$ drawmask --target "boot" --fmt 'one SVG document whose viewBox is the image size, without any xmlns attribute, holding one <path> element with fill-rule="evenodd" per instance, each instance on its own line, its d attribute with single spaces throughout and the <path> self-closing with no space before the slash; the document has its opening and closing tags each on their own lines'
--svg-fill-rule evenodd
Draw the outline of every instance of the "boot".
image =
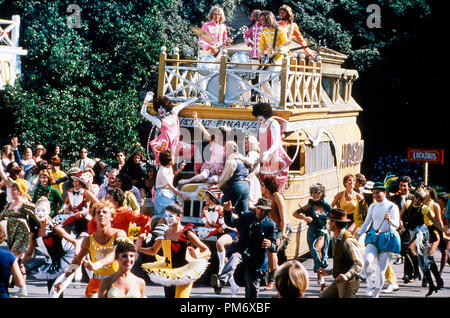
<svg viewBox="0 0 450 318">
<path fill-rule="evenodd" d="M 430 263 L 430 269 L 432 273 L 435 278 L 437 286 L 436 286 L 438 290 L 442 289 L 444 285 L 444 282 L 441 276 L 437 266 L 435 262 L 434 257 L 429 257 L 431 262 Z"/>
<path fill-rule="evenodd" d="M 430 269 L 426 269 L 424 273 L 424 276 L 426 276 L 429 285 L 429 289 L 426 295 L 424 296 L 426 297 L 430 296 L 433 292 L 436 292 L 436 294 L 438 290 L 434 283 L 432 279 Z"/>
<path fill-rule="evenodd" d="M 419 267 L 419 263 L 418 256 L 415 256 L 411 255 L 411 257 L 413 265 L 413 274 L 412 278 L 415 280 L 417 279 L 421 279 L 421 277 Z"/>
</svg>

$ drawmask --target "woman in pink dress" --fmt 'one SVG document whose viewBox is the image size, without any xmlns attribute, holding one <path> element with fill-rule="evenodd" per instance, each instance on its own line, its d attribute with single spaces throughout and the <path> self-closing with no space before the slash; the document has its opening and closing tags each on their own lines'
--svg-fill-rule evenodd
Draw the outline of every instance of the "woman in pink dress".
<svg viewBox="0 0 450 318">
<path fill-rule="evenodd" d="M 153 107 L 158 114 L 157 116 L 153 116 L 147 113 L 147 106 L 153 96 L 153 93 L 148 93 L 141 109 L 141 115 L 161 130 L 159 136 L 154 139 L 149 141 L 149 145 L 154 153 L 157 164 L 161 166 L 159 159 L 159 153 L 164 150 L 171 149 L 176 156 L 191 160 L 194 156 L 194 170 L 196 174 L 198 174 L 202 165 L 201 155 L 200 151 L 195 145 L 186 143 L 180 140 L 180 130 L 178 114 L 181 110 L 196 100 L 192 99 L 179 105 L 180 106 L 173 107 L 171 102 L 168 98 L 164 96 L 156 98 L 153 103 Z"/>
<path fill-rule="evenodd" d="M 272 109 L 269 103 L 258 103 L 253 106 L 252 116 L 257 117 L 259 122 L 258 129 L 258 139 L 260 143 L 260 160 L 261 164 L 260 173 L 260 179 L 262 180 L 267 176 L 271 175 L 275 176 L 279 184 L 278 192 L 284 190 L 285 185 L 289 171 L 289 167 L 292 163 L 292 159 L 290 159 L 282 145 L 282 134 L 280 124 L 272 116 L 273 114 Z"/>
<path fill-rule="evenodd" d="M 203 164 L 200 170 L 200 174 L 196 174 L 196 175 L 189 179 L 185 179 L 179 180 L 178 184 L 183 185 L 189 183 L 200 182 L 204 182 L 212 184 L 216 184 L 218 181 L 223 169 L 225 160 L 225 151 L 223 143 L 224 138 L 223 133 L 223 128 L 219 131 L 213 135 L 208 132 L 198 119 L 196 112 L 193 112 L 193 119 L 197 126 L 201 129 L 202 133 L 206 138 L 209 142 L 210 150 L 210 160 Z"/>
</svg>

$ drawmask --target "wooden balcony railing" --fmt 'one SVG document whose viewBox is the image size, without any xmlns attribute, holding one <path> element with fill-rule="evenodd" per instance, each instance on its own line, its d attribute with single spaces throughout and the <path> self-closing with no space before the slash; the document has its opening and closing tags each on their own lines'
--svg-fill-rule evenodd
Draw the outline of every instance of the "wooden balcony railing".
<svg viewBox="0 0 450 318">
<path fill-rule="evenodd" d="M 304 55 L 296 56 L 283 56 L 282 65 L 268 64 L 229 62 L 226 53 L 218 60 L 194 60 L 188 57 L 181 60 L 177 47 L 172 56 L 168 59 L 165 47 L 163 47 L 160 54 L 157 97 L 164 95 L 174 101 L 182 102 L 196 96 L 199 103 L 209 103 L 215 106 L 246 106 L 254 104 L 261 100 L 269 102 L 279 109 L 298 108 L 321 108 L 320 100 L 322 69 L 321 62 L 305 61 Z M 260 66 L 279 66 L 277 71 L 262 70 Z M 274 81 L 279 81 L 279 92 L 273 94 Z M 260 80 L 263 76 L 266 80 Z M 264 86 L 269 89 L 264 90 Z"/>
</svg>

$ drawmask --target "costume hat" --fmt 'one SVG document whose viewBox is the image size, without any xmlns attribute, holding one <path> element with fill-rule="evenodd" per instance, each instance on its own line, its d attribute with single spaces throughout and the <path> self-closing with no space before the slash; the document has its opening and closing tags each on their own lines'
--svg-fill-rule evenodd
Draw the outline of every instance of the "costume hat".
<svg viewBox="0 0 450 318">
<path fill-rule="evenodd" d="M 385 186 L 383 182 L 375 182 L 373 186 L 372 190 L 382 190 L 386 192 L 389 192 L 387 188 Z"/>
<path fill-rule="evenodd" d="M 352 222 L 351 220 L 347 218 L 347 212 L 344 210 L 338 208 L 332 209 L 328 218 L 331 220 L 338 222 L 344 223 L 348 223 Z"/>
<path fill-rule="evenodd" d="M 260 208 L 264 210 L 271 210 L 271 200 L 269 200 L 265 198 L 259 198 L 256 204 L 255 205 L 256 208 Z"/>
<path fill-rule="evenodd" d="M 211 187 L 205 190 L 206 194 L 207 194 L 210 196 L 211 200 L 215 202 L 217 204 L 221 204 L 220 200 L 223 195 L 223 193 L 219 188 L 215 186 L 211 186 Z"/>
</svg>

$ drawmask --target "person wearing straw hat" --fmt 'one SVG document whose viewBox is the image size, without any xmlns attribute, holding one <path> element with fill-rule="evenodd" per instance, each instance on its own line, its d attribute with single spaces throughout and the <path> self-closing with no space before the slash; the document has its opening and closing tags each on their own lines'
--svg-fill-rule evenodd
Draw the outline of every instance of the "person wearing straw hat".
<svg viewBox="0 0 450 318">
<path fill-rule="evenodd" d="M 63 183 L 62 187 L 63 191 L 62 196 L 64 202 L 66 201 L 67 197 L 67 192 L 72 188 L 73 188 L 72 178 L 71 177 L 77 174 L 81 171 L 78 167 L 70 167 L 66 172 L 66 176 L 60 179 L 55 180 L 55 183 L 61 182 Z"/>
<path fill-rule="evenodd" d="M 398 206 L 387 199 L 388 190 L 382 182 L 376 182 L 373 186 L 372 191 L 375 202 L 369 207 L 365 221 L 356 235 L 357 240 L 363 233 L 366 233 L 363 272 L 362 278 L 369 277 L 376 272 L 374 293 L 372 298 L 378 298 L 385 281 L 385 275 L 389 262 L 394 254 L 399 256 L 401 249 L 400 237 L 397 229 L 400 223 L 400 216 Z M 377 257 L 379 261 L 376 263 Z"/>
<path fill-rule="evenodd" d="M 33 154 L 33 158 L 36 163 L 42 160 L 45 160 L 42 157 L 45 155 L 46 151 L 45 147 L 42 145 L 40 144 L 34 149 Z"/>
</svg>

